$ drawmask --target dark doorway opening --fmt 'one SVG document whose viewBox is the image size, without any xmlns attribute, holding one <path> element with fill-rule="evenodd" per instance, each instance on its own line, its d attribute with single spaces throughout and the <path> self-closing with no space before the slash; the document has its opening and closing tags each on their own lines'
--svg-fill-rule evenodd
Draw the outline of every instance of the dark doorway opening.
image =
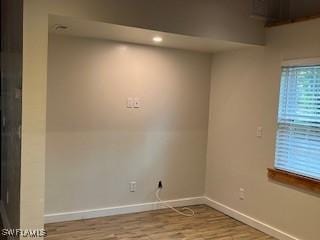
<svg viewBox="0 0 320 240">
<path fill-rule="evenodd" d="M 20 222 L 20 179 L 21 157 L 21 128 L 22 106 L 22 56 L 23 34 L 23 0 L 1 0 L 1 169 L 0 173 L 1 197 L 1 216 L 3 220 L 4 227 L 19 228 Z"/>
</svg>

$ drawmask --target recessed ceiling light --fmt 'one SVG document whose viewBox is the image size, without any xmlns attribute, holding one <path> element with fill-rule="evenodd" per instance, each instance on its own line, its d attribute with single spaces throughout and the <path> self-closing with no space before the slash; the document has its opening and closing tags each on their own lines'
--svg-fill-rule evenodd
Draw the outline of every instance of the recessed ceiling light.
<svg viewBox="0 0 320 240">
<path fill-rule="evenodd" d="M 153 37 L 153 41 L 157 43 L 159 43 L 163 41 L 162 37 L 158 36 L 154 36 L 156 37 Z"/>
</svg>

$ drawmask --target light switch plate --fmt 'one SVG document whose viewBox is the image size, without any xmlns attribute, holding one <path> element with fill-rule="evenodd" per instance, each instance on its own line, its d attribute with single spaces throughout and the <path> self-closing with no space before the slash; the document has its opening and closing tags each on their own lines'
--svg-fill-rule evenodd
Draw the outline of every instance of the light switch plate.
<svg viewBox="0 0 320 240">
<path fill-rule="evenodd" d="M 262 138 L 263 134 L 263 127 L 259 126 L 260 127 L 257 127 L 256 133 L 256 137 L 261 138 Z"/>
<path fill-rule="evenodd" d="M 245 189 L 244 188 L 240 188 L 239 192 L 239 196 L 240 200 L 244 200 L 245 198 Z"/>
<path fill-rule="evenodd" d="M 134 100 L 134 108 L 140 108 L 141 106 L 140 102 L 140 98 L 135 97 Z"/>
<path fill-rule="evenodd" d="M 127 99 L 127 108 L 133 108 L 134 106 L 134 99 L 130 97 L 128 98 Z"/>
</svg>

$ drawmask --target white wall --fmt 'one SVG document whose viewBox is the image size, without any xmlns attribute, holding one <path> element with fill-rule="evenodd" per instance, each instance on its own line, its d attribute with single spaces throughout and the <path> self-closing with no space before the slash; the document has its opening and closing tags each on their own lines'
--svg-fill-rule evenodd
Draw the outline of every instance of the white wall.
<svg viewBox="0 0 320 240">
<path fill-rule="evenodd" d="M 46 111 L 47 56 L 48 30 L 47 0 L 24 0 L 23 25 L 23 65 L 22 120 L 22 139 L 21 162 L 21 188 L 20 199 L 21 203 L 20 212 L 20 227 L 23 229 L 43 229 L 44 199 L 45 141 Z M 20 237 L 24 239 L 30 239 L 28 238 Z"/>
<path fill-rule="evenodd" d="M 254 44 L 264 44 L 265 37 L 264 22 L 250 17 L 252 9 L 252 0 L 203 0 L 199 1 L 191 0 L 126 0 L 49 0 L 49 13 L 58 15 L 69 16 L 129 26 L 187 35 L 201 37 L 238 42 Z"/>
<path fill-rule="evenodd" d="M 320 19 L 301 23 L 287 25 L 267 29 L 267 48 L 261 48 L 242 50 L 217 54 L 213 57 L 210 108 L 211 119 L 209 125 L 209 133 L 206 186 L 206 193 L 208 197 L 216 201 L 297 237 L 304 240 L 318 240 L 320 235 L 319 221 L 320 213 L 320 200 L 319 196 L 267 180 L 267 168 L 273 166 L 274 158 L 276 126 L 281 61 L 285 59 L 315 57 L 320 57 Z M 263 126 L 263 139 L 255 138 L 257 126 Z M 241 201 L 239 197 L 239 188 L 245 188 L 245 200 Z"/>
<path fill-rule="evenodd" d="M 211 55 L 185 51 L 79 38 L 57 36 L 51 35 L 49 39 L 47 128 L 46 180 L 46 197 L 45 210 L 47 214 L 69 211 L 93 209 L 114 206 L 155 201 L 154 193 L 159 179 L 164 183 L 163 199 L 173 199 L 203 195 L 204 189 L 210 82 Z M 140 97 L 142 108 L 133 110 L 126 108 L 126 97 Z M 129 193 L 128 181 L 137 181 L 137 192 Z"/>
</svg>

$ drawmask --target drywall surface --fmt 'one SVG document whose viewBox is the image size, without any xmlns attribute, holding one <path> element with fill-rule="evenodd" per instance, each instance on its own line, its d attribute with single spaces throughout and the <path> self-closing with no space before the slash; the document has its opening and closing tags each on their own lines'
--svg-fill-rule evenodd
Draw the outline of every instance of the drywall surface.
<svg viewBox="0 0 320 240">
<path fill-rule="evenodd" d="M 264 44 L 265 36 L 264 25 L 264 21 L 258 20 L 251 17 L 252 5 L 252 0 L 202 0 L 198 1 L 190 0 L 122 0 L 110 0 L 106 1 L 102 0 L 49 0 L 49 13 L 57 15 L 70 16 L 79 18 L 99 21 L 128 26 L 193 36 L 210 38 L 218 40 L 225 40 L 253 44 Z"/>
<path fill-rule="evenodd" d="M 47 1 L 43 0 L 26 0 L 24 3 L 23 43 L 23 70 L 22 117 L 22 141 L 21 160 L 20 219 L 20 227 L 23 229 L 39 229 L 43 228 L 44 201 L 44 190 L 45 152 L 46 103 L 47 81 L 47 59 L 48 27 Z M 20 237 L 24 239 L 30 239 L 28 238 Z"/>
<path fill-rule="evenodd" d="M 281 60 L 314 57 L 320 57 L 320 20 L 311 21 L 271 28 L 267 30 L 267 44 L 266 48 L 242 50 L 217 54 L 213 57 L 210 108 L 211 119 L 209 123 L 208 151 L 207 162 L 206 195 L 214 200 L 299 238 L 305 240 L 318 240 L 320 235 L 319 221 L 320 211 L 320 198 L 316 195 L 270 181 L 267 177 L 267 167 L 273 167 L 274 158 L 280 73 Z M 256 138 L 256 129 L 259 125 L 263 127 L 263 138 Z M 239 194 L 239 188 L 245 189 L 245 199 L 240 201 Z"/>
<path fill-rule="evenodd" d="M 187 197 L 202 196 L 204 192 L 205 171 L 211 62 L 211 55 L 193 52 L 80 38 L 51 35 L 49 39 L 47 127 L 46 180 L 46 197 L 45 210 L 46 214 L 93 209 L 155 201 L 154 194 L 159 180 L 164 181 L 163 199 L 174 199 Z M 127 108 L 127 97 L 140 97 L 141 108 L 135 109 Z M 136 192 L 129 192 L 129 181 L 136 181 Z"/>
</svg>

